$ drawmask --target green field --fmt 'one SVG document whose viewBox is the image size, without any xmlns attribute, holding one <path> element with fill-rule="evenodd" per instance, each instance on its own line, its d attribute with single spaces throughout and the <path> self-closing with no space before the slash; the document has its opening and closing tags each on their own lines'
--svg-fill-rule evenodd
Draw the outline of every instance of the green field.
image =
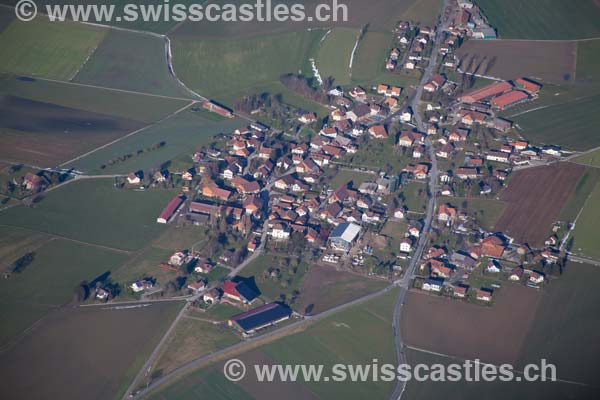
<svg viewBox="0 0 600 400">
<path fill-rule="evenodd" d="M 18 345 L 3 352 L 0 362 L 0 370 L 5 379 L 0 390 L 0 397 L 5 399 L 28 398 L 46 398 L 50 392 L 56 398 L 71 400 L 86 398 L 95 400 L 121 398 L 133 378 L 155 347 L 173 319 L 182 306 L 181 302 L 164 302 L 147 306 L 124 309 L 102 307 L 84 308 L 72 308 L 53 313 L 19 341 Z M 60 359 L 60 367 L 56 366 Z"/>
<path fill-rule="evenodd" d="M 600 259 L 600 235 L 598 235 L 598 227 L 600 223 L 600 184 L 596 184 L 594 189 L 585 203 L 583 210 L 576 222 L 576 226 L 573 234 L 574 238 L 574 242 L 572 251 L 576 253 L 581 253 L 595 259 Z"/>
<path fill-rule="evenodd" d="M 331 169 L 326 172 L 326 176 L 331 178 L 330 186 L 335 189 L 344 184 L 352 183 L 352 187 L 356 189 L 360 186 L 361 183 L 368 181 L 375 181 L 377 178 L 377 176 L 372 174 L 356 171 L 346 170 L 347 169 L 331 171 Z"/>
<path fill-rule="evenodd" d="M 35 252 L 34 260 L 23 272 L 11 274 L 10 278 L 0 280 L 0 313 L 3 323 L 0 332 L 0 343 L 4 343 L 27 328 L 51 309 L 68 303 L 73 297 L 76 286 L 83 280 L 90 282 L 103 273 L 113 270 L 127 258 L 124 254 L 77 243 L 61 239 L 55 240 L 45 240 L 39 248 L 21 248 L 18 258 L 27 251 Z M 11 242 L 17 240 L 14 234 L 25 232 L 20 230 L 10 231 Z M 39 234 L 32 233 L 32 238 L 39 238 Z"/>
<path fill-rule="evenodd" d="M 153 369 L 157 373 L 166 373 L 171 371 L 179 366 L 211 352 L 230 346 L 241 340 L 230 330 L 196 318 L 203 318 L 195 316 L 187 316 L 180 320 L 161 353 Z"/>
<path fill-rule="evenodd" d="M 558 217 L 558 220 L 571 222 L 575 220 L 591 193 L 594 189 L 600 177 L 600 171 L 596 168 L 587 168 L 577 184 L 574 191 L 571 194 L 567 202 L 561 211 Z"/>
<path fill-rule="evenodd" d="M 405 11 L 403 13 L 400 18 L 406 20 L 417 22 L 427 26 L 434 26 L 441 11 L 441 0 L 417 0 Z"/>
<path fill-rule="evenodd" d="M 342 86 L 350 84 L 350 75 L 351 71 L 349 66 L 352 53 L 357 37 L 358 31 L 354 29 L 336 28 L 331 30 L 322 43 L 315 61 L 321 77 L 324 78 L 331 76 L 335 78 L 334 85 L 340 85 Z"/>
<path fill-rule="evenodd" d="M 0 93 L 76 109 L 125 118 L 148 123 L 154 122 L 184 106 L 188 103 L 183 100 L 176 100 L 105 89 L 44 80 L 40 79 L 33 81 L 19 79 L 13 75 L 0 75 Z"/>
<path fill-rule="evenodd" d="M 135 250 L 147 243 L 165 230 L 165 226 L 156 223 L 156 217 L 176 192 L 160 190 L 137 191 L 115 188 L 112 179 L 101 179 L 99 180 L 85 180 L 71 183 L 45 195 L 43 200 L 32 208 L 21 206 L 11 208 L 0 213 L 0 224 L 26 228 L 38 231 L 59 235 L 86 242 L 108 246 L 120 249 Z"/>
<path fill-rule="evenodd" d="M 492 26 L 497 29 L 500 36 L 504 38 L 529 39 L 576 39 L 596 37 L 600 34 L 600 9 L 594 0 L 574 0 L 570 1 L 556 0 L 480 0 L 476 3 L 482 10 Z"/>
<path fill-rule="evenodd" d="M 262 295 L 272 301 L 280 300 L 280 295 L 284 295 L 287 299 L 291 298 L 294 291 L 300 291 L 305 275 L 311 265 L 304 262 L 287 266 L 285 262 L 285 257 L 281 257 L 270 255 L 265 255 L 257 258 L 242 271 L 242 276 L 248 278 L 253 278 Z M 280 270 L 280 277 L 270 277 L 266 271 L 270 268 L 275 268 Z"/>
<path fill-rule="evenodd" d="M 402 186 L 401 192 L 404 198 L 403 204 L 407 207 L 409 211 L 413 212 L 422 213 L 425 211 L 427 202 L 427 187 L 424 183 L 414 181 Z"/>
<path fill-rule="evenodd" d="M 595 167 L 600 167 L 600 150 L 595 150 L 595 151 L 585 154 L 582 155 L 573 159 L 573 162 L 579 163 L 585 165 Z"/>
<path fill-rule="evenodd" d="M 228 133 L 243 125 L 243 121 L 238 119 L 228 119 L 218 122 L 205 119 L 202 113 L 195 113 L 188 109 L 140 132 L 78 160 L 68 165 L 82 171 L 91 171 L 105 173 L 127 173 L 133 171 L 157 168 L 162 164 L 184 153 L 190 157 L 194 150 L 209 142 L 218 133 Z M 135 155 L 138 150 L 147 148 L 164 141 L 165 145 L 159 149 L 148 151 L 135 156 L 124 162 L 108 165 L 109 160 L 131 153 Z M 106 165 L 106 169 L 100 169 L 100 165 Z"/>
<path fill-rule="evenodd" d="M 169 73 L 166 59 L 165 40 L 162 38 L 140 33 L 112 30 L 84 66 L 74 78 L 74 82 L 159 95 L 188 98 L 191 96 Z"/>
<path fill-rule="evenodd" d="M 391 49 L 393 34 L 385 32 L 367 31 L 362 38 L 357 49 L 354 60 L 352 71 L 352 81 L 360 84 L 373 85 L 379 83 L 388 82 L 388 79 L 391 74 L 385 70 L 385 63 Z"/>
<path fill-rule="evenodd" d="M 250 365 L 258 359 L 280 364 L 323 364 L 326 372 L 334 363 L 353 364 L 371 364 L 376 357 L 380 365 L 384 363 L 395 363 L 395 352 L 391 325 L 397 290 L 392 290 L 384 295 L 336 314 L 314 324 L 305 331 L 280 339 L 238 357 Z M 220 363 L 194 372 L 151 395 L 151 399 L 190 399 L 197 398 L 199 394 L 220 399 L 244 399 L 259 398 L 256 385 L 252 378 L 247 378 L 236 384 L 224 379 Z M 302 398 L 298 393 L 308 393 L 321 399 L 360 399 L 371 398 L 378 399 L 387 398 L 393 389 L 395 382 L 347 382 L 339 383 L 332 382 L 312 382 L 287 385 L 276 384 L 271 390 L 276 390 L 279 397 Z"/>
<path fill-rule="evenodd" d="M 308 64 L 309 53 L 313 52 L 324 33 L 323 29 L 312 31 L 303 31 L 228 40 L 200 40 L 185 36 L 174 36 L 173 41 L 173 57 L 174 67 L 180 79 L 192 89 L 205 96 L 219 100 L 235 94 L 239 94 L 249 91 L 260 92 L 264 86 L 278 82 L 281 75 L 287 73 L 295 73 L 305 69 L 305 73 L 309 73 Z"/>
<path fill-rule="evenodd" d="M 550 106 L 514 117 L 514 121 L 523 129 L 522 136 L 538 144 L 556 144 L 572 150 L 584 150 L 600 146 L 600 136 L 595 133 L 596 127 L 600 125 L 600 114 L 591 111 L 600 108 L 600 95 L 596 94 L 562 104 Z"/>
<path fill-rule="evenodd" d="M 402 399 L 415 400 L 457 399 L 466 400 L 503 400 L 507 398 L 542 400 L 577 399 L 589 399 L 594 398 L 594 392 L 592 388 L 560 382 L 503 382 L 498 380 L 491 382 L 481 381 L 477 382 L 462 380 L 455 382 L 447 380 L 443 382 L 430 380 L 420 381 L 413 379 L 407 383 L 406 389 Z M 444 365 L 457 364 L 462 367 L 464 360 L 430 354 L 409 348 L 404 351 L 406 355 L 408 364 L 414 367 L 418 364 L 423 364 L 431 366 L 438 364 Z M 535 361 L 539 365 L 539 359 Z"/>
<path fill-rule="evenodd" d="M 52 23 L 40 16 L 35 20 L 27 23 L 15 20 L 0 34 L 0 58 L 2 62 L 0 66 L 0 72 L 5 72 L 38 76 L 63 80 L 70 80 L 102 41 L 108 31 L 104 29 L 70 22 L 58 23 Z"/>
<path fill-rule="evenodd" d="M 600 71 L 597 66 L 600 65 L 600 40 L 592 40 L 590 41 L 582 41 L 577 43 L 577 54 L 576 75 L 577 81 L 587 81 L 591 80 L 596 82 L 600 81 Z"/>
<path fill-rule="evenodd" d="M 441 203 L 449 203 L 461 209 L 466 205 L 464 209 L 468 214 L 476 219 L 483 229 L 488 230 L 493 230 L 494 225 L 508 204 L 499 200 L 484 198 L 470 198 L 448 197 L 442 197 L 440 200 Z"/>
</svg>

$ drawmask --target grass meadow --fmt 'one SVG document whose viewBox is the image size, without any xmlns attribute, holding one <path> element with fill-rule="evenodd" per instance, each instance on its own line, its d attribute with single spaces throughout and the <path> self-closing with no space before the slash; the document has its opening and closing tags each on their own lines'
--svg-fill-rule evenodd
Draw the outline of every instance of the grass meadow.
<svg viewBox="0 0 600 400">
<path fill-rule="evenodd" d="M 580 253 L 595 259 L 600 259 L 600 237 L 598 234 L 598 227 L 600 223 L 600 184 L 597 183 L 594 189 L 586 201 L 581 214 L 577 220 L 575 229 L 573 234 L 574 240 L 572 251 L 576 253 Z"/>
<path fill-rule="evenodd" d="M 184 98 L 190 98 L 190 94 L 172 77 L 167 66 L 165 40 L 162 38 L 141 33 L 111 30 L 89 60 L 74 78 L 74 82 L 99 86 L 146 93 Z"/>
<path fill-rule="evenodd" d="M 3 211 L 0 215 L 0 224 L 10 226 L 26 228 L 36 231 L 57 235 L 85 242 L 127 250 L 135 250 L 157 237 L 165 230 L 165 226 L 156 223 L 156 217 L 176 192 L 164 190 L 135 191 L 115 188 L 112 179 L 101 179 L 99 180 L 84 180 L 71 183 L 44 195 L 43 199 L 33 207 L 18 206 Z"/>
<path fill-rule="evenodd" d="M 600 82 L 600 72 L 598 68 L 600 64 L 600 39 L 597 40 L 583 41 L 577 43 L 577 63 L 576 74 L 577 80 L 585 82 L 590 80 L 596 82 Z"/>
<path fill-rule="evenodd" d="M 352 53 L 358 34 L 358 30 L 345 28 L 336 28 L 331 30 L 322 43 L 315 61 L 320 74 L 323 78 L 331 76 L 335 79 L 334 84 L 343 86 L 349 84 L 351 71 L 349 66 Z"/>
<path fill-rule="evenodd" d="M 187 109 L 180 113 L 149 127 L 138 133 L 97 151 L 68 165 L 81 171 L 107 173 L 120 173 L 124 174 L 142 169 L 147 170 L 160 167 L 164 163 L 182 154 L 191 155 L 195 149 L 209 142 L 212 137 L 220 133 L 228 133 L 239 127 L 243 126 L 243 121 L 239 119 L 228 119 L 220 121 L 207 120 L 200 114 Z M 166 142 L 161 148 L 150 151 L 146 151 L 123 162 L 108 165 L 109 160 L 128 154 L 136 154 L 138 150 L 148 148 L 160 142 Z M 103 169 L 99 168 L 103 165 L 107 166 Z"/>
<path fill-rule="evenodd" d="M 2 62 L 0 66 L 0 72 L 5 72 L 44 77 L 62 80 L 70 80 L 103 40 L 108 30 L 101 28 L 69 22 L 53 23 L 49 21 L 44 17 L 39 17 L 31 22 L 23 22 L 15 20 L 0 33 L 0 58 Z"/>
<path fill-rule="evenodd" d="M 574 0 L 570 1 L 556 0 L 481 0 L 476 3 L 482 10 L 492 26 L 496 28 L 501 38 L 550 40 L 548 39 L 578 39 L 596 37 L 600 34 L 600 8 L 594 0 Z"/>
</svg>

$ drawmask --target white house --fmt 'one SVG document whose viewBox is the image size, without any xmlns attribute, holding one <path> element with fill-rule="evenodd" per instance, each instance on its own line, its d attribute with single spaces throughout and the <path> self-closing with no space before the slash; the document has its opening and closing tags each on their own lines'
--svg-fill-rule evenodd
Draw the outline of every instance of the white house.
<svg viewBox="0 0 600 400">
<path fill-rule="evenodd" d="M 412 240 L 408 238 L 404 238 L 400 243 L 400 251 L 405 253 L 409 253 L 412 249 Z"/>
</svg>

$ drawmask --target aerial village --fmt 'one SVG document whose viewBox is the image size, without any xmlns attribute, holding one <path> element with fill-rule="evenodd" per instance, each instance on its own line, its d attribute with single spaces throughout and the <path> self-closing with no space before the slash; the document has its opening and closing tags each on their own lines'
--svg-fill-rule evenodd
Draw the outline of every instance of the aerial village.
<svg viewBox="0 0 600 400">
<path fill-rule="evenodd" d="M 557 146 L 536 147 L 521 138 L 511 121 L 500 117 L 501 112 L 525 102 L 535 102 L 543 86 L 528 77 L 515 77 L 510 81 L 493 81 L 468 89 L 451 78 L 459 66 L 454 53 L 464 40 L 495 38 L 495 33 L 475 5 L 466 0 L 458 0 L 447 10 L 451 24 L 444 32 L 443 46 L 438 49 L 433 48 L 434 29 L 402 20 L 396 29 L 397 41 L 384 64 L 387 71 L 417 70 L 433 50 L 440 54 L 436 72 L 423 88 L 420 111 L 406 106 L 414 90 L 381 83 L 373 87 L 332 88 L 325 93 L 331 113 L 323 118 L 303 110 L 294 110 L 290 129 L 284 131 L 253 121 L 244 128 L 216 136 L 213 141 L 189 154 L 193 166 L 182 172 L 170 172 L 168 168 L 149 171 L 135 171 L 123 178 L 115 178 L 115 184 L 125 189 L 163 187 L 182 189 L 157 214 L 156 224 L 208 226 L 213 234 L 212 244 L 193 249 L 178 249 L 157 267 L 181 277 L 177 291 L 195 295 L 197 308 L 207 309 L 222 301 L 238 307 L 241 313 L 229 319 L 228 325 L 245 337 L 298 315 L 290 299 L 267 303 L 260 301 L 260 289 L 236 278 L 236 273 L 261 253 L 274 252 L 297 256 L 309 262 L 393 281 L 401 278 L 422 231 L 428 179 L 433 161 L 425 148 L 425 139 L 433 142 L 438 171 L 436 185 L 438 198 L 433 229 L 412 285 L 416 289 L 482 305 L 491 304 L 501 285 L 481 286 L 479 277 L 487 275 L 537 288 L 545 284 L 547 272 L 560 262 L 558 249 L 561 238 L 551 233 L 544 248 L 531 248 L 525 243 L 515 243 L 511 237 L 484 227 L 479 214 L 469 211 L 463 198 L 495 198 L 506 185 L 514 169 L 553 162 L 563 155 Z M 51 183 L 45 176 L 28 174 L 13 186 L 39 193 Z M 157 289 L 151 273 L 130 284 L 131 292 L 150 297 Z M 205 101 L 203 109 L 231 119 L 237 112 L 215 102 Z M 103 301 L 112 297 L 109 288 L 96 288 L 96 298 Z M 206 278 L 220 265 L 229 273 L 216 279 Z M 367 160 L 387 158 L 395 160 L 374 168 Z M 426 130 L 418 131 L 414 113 L 421 114 Z M 250 115 L 260 118 L 260 105 Z M 341 174 L 351 178 L 336 181 Z M 281 272 L 275 269 L 269 273 L 275 276 Z"/>
</svg>

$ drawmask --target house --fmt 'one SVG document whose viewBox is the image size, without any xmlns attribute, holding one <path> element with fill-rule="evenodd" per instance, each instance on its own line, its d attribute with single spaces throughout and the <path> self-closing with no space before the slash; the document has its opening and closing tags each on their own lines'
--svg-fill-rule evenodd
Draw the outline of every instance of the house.
<svg viewBox="0 0 600 400">
<path fill-rule="evenodd" d="M 272 227 L 270 232 L 269 233 L 270 236 L 277 240 L 288 240 L 290 236 L 290 231 L 285 223 L 279 222 L 281 223 L 275 223 Z"/>
<path fill-rule="evenodd" d="M 168 263 L 173 266 L 177 266 L 178 267 L 183 265 L 187 259 L 188 255 L 187 256 L 187 252 L 181 251 L 176 251 L 170 256 L 169 261 Z"/>
<path fill-rule="evenodd" d="M 509 160 L 510 154 L 501 151 L 497 151 L 493 150 L 487 153 L 486 158 L 487 160 L 492 161 L 507 163 L 509 163 Z"/>
<path fill-rule="evenodd" d="M 375 125 L 370 127 L 368 131 L 370 135 L 377 139 L 387 138 L 388 134 L 386 129 L 384 125 Z"/>
<path fill-rule="evenodd" d="M 261 189 L 259 183 L 256 181 L 249 181 L 244 178 L 240 176 L 235 176 L 231 181 L 232 185 L 236 188 L 237 191 L 243 194 L 254 194 L 260 192 Z"/>
<path fill-rule="evenodd" d="M 436 155 L 439 157 L 448 159 L 455 150 L 455 146 L 451 143 L 447 143 L 437 150 Z"/>
<path fill-rule="evenodd" d="M 469 287 L 465 285 L 459 284 L 460 285 L 455 285 L 453 288 L 453 293 L 454 297 L 461 298 L 465 298 Z"/>
<path fill-rule="evenodd" d="M 95 297 L 99 300 L 103 300 L 101 301 L 107 300 L 110 295 L 110 293 L 106 290 L 102 288 L 97 288 L 95 293 Z"/>
<path fill-rule="evenodd" d="M 213 112 L 227 118 L 234 118 L 234 116 L 233 111 L 227 108 L 217 104 L 215 102 L 211 101 L 206 101 L 202 104 L 203 108 L 211 112 Z"/>
<path fill-rule="evenodd" d="M 405 212 L 406 212 L 404 208 L 399 208 L 395 210 L 393 214 L 394 218 L 400 219 L 404 219 L 405 217 Z"/>
<path fill-rule="evenodd" d="M 200 292 L 206 288 L 206 285 L 204 281 L 198 281 L 200 282 L 193 283 L 188 285 L 187 288 L 196 293 Z"/>
<path fill-rule="evenodd" d="M 309 124 L 313 123 L 317 121 L 317 117 L 316 114 L 312 113 L 305 113 L 307 114 L 303 114 L 299 119 L 299 123 L 300 122 L 304 124 Z"/>
<path fill-rule="evenodd" d="M 128 174 L 127 179 L 128 184 L 133 185 L 140 184 L 141 182 L 141 176 L 140 178 L 141 173 L 139 172 L 136 173 L 132 172 Z"/>
<path fill-rule="evenodd" d="M 345 222 L 338 225 L 331 233 L 328 238 L 328 242 L 333 249 L 339 250 L 348 251 L 352 246 L 354 242 L 360 234 L 361 230 L 361 226 L 351 222 Z"/>
<path fill-rule="evenodd" d="M 520 281 L 524 271 L 522 267 L 516 267 L 512 269 L 508 278 L 509 280 L 514 281 Z"/>
<path fill-rule="evenodd" d="M 435 74 L 433 75 L 432 75 L 429 81 L 424 85 L 423 89 L 426 91 L 431 93 L 436 91 L 440 89 L 444 84 L 446 82 L 446 78 L 439 74 Z"/>
<path fill-rule="evenodd" d="M 481 301 L 490 302 L 492 299 L 492 290 L 484 288 L 480 288 L 482 289 L 477 290 L 476 299 Z"/>
<path fill-rule="evenodd" d="M 139 281 L 133 282 L 130 286 L 134 293 L 137 293 L 145 290 L 150 289 L 153 287 L 153 283 L 150 281 L 145 279 Z"/>
<path fill-rule="evenodd" d="M 216 198 L 222 201 L 228 201 L 232 193 L 233 192 L 218 187 L 215 182 L 210 181 L 204 184 L 202 188 L 202 195 L 208 197 L 212 198 Z"/>
<path fill-rule="evenodd" d="M 222 287 L 223 295 L 223 299 L 232 300 L 236 302 L 240 302 L 246 304 L 251 304 L 258 298 L 258 294 L 252 289 L 243 281 L 235 282 L 231 280 L 225 280 Z"/>
<path fill-rule="evenodd" d="M 405 253 L 409 253 L 412 249 L 412 247 L 413 243 L 411 239 L 406 237 L 402 239 L 400 243 L 400 251 Z"/>
<path fill-rule="evenodd" d="M 412 112 L 410 109 L 401 113 L 399 118 L 401 122 L 410 123 L 412 119 Z"/>
<path fill-rule="evenodd" d="M 544 274 L 541 273 L 536 271 L 533 271 L 530 275 L 528 281 L 532 283 L 537 284 L 543 283 L 544 279 Z"/>
<path fill-rule="evenodd" d="M 456 217 L 456 209 L 446 204 L 439 205 L 437 219 L 441 222 L 448 223 L 452 222 Z"/>
<path fill-rule="evenodd" d="M 194 272 L 199 273 L 206 274 L 210 273 L 213 269 L 213 265 L 209 262 L 206 260 L 198 260 L 195 265 L 194 270 Z"/>
<path fill-rule="evenodd" d="M 185 200 L 185 196 L 178 195 L 171 199 L 167 205 L 160 214 L 157 219 L 157 223 L 165 224 L 171 221 Z"/>
<path fill-rule="evenodd" d="M 49 184 L 48 180 L 43 176 L 38 175 L 31 173 L 27 173 L 23 179 L 23 184 L 26 190 L 34 192 L 38 192 L 46 188 Z M 137 179 L 139 184 L 139 178 L 136 176 Z"/>
<path fill-rule="evenodd" d="M 477 178 L 479 174 L 477 168 L 463 167 L 456 169 L 455 176 L 463 180 L 470 179 L 477 179 Z"/>
<path fill-rule="evenodd" d="M 434 259 L 429 260 L 430 266 L 431 274 L 438 277 L 445 278 L 449 278 L 453 271 L 449 266 L 446 266 L 444 262 Z"/>
<path fill-rule="evenodd" d="M 411 173 L 414 177 L 415 179 L 419 179 L 419 180 L 427 178 L 429 170 L 429 166 L 426 164 L 419 164 L 415 166 L 414 165 L 410 165 L 406 166 L 403 170 L 405 172 Z"/>
<path fill-rule="evenodd" d="M 366 91 L 362 88 L 358 86 L 350 90 L 348 93 L 350 97 L 360 101 L 362 101 L 366 99 Z"/>
<path fill-rule="evenodd" d="M 399 137 L 398 141 L 398 145 L 404 147 L 410 147 L 416 143 L 423 144 L 425 135 L 421 133 L 412 131 L 402 131 Z"/>
<path fill-rule="evenodd" d="M 220 297 L 220 293 L 218 289 L 214 288 L 212 288 L 203 294 L 202 298 L 204 302 L 209 304 L 213 304 L 219 301 Z"/>
<path fill-rule="evenodd" d="M 243 336 L 250 336 L 258 331 L 277 324 L 285 320 L 289 319 L 292 314 L 292 310 L 287 305 L 280 303 L 269 303 L 249 311 L 231 317 L 228 321 L 228 326 L 229 326 L 242 333 Z"/>
<path fill-rule="evenodd" d="M 489 260 L 488 263 L 485 268 L 486 272 L 491 273 L 498 273 L 502 270 L 496 260 Z"/>
<path fill-rule="evenodd" d="M 426 280 L 425 281 L 422 286 L 422 290 L 427 291 L 436 292 L 440 292 L 442 288 L 444 282 L 444 278 L 437 278 L 433 277 Z"/>
<path fill-rule="evenodd" d="M 413 148 L 412 157 L 417 159 L 423 157 L 425 153 L 425 147 L 421 145 L 420 145 Z"/>
<path fill-rule="evenodd" d="M 481 247 L 482 255 L 494 258 L 501 258 L 503 253 L 505 249 L 502 239 L 497 236 L 489 236 L 482 240 Z"/>
<path fill-rule="evenodd" d="M 424 257 L 426 259 L 437 258 L 442 257 L 446 255 L 446 251 L 442 248 L 434 246 L 430 247 L 427 253 Z"/>
<path fill-rule="evenodd" d="M 461 252 L 454 252 L 450 257 L 450 262 L 454 265 L 460 268 L 464 268 L 468 270 L 474 269 L 477 265 L 477 261 L 468 254 Z"/>
</svg>

